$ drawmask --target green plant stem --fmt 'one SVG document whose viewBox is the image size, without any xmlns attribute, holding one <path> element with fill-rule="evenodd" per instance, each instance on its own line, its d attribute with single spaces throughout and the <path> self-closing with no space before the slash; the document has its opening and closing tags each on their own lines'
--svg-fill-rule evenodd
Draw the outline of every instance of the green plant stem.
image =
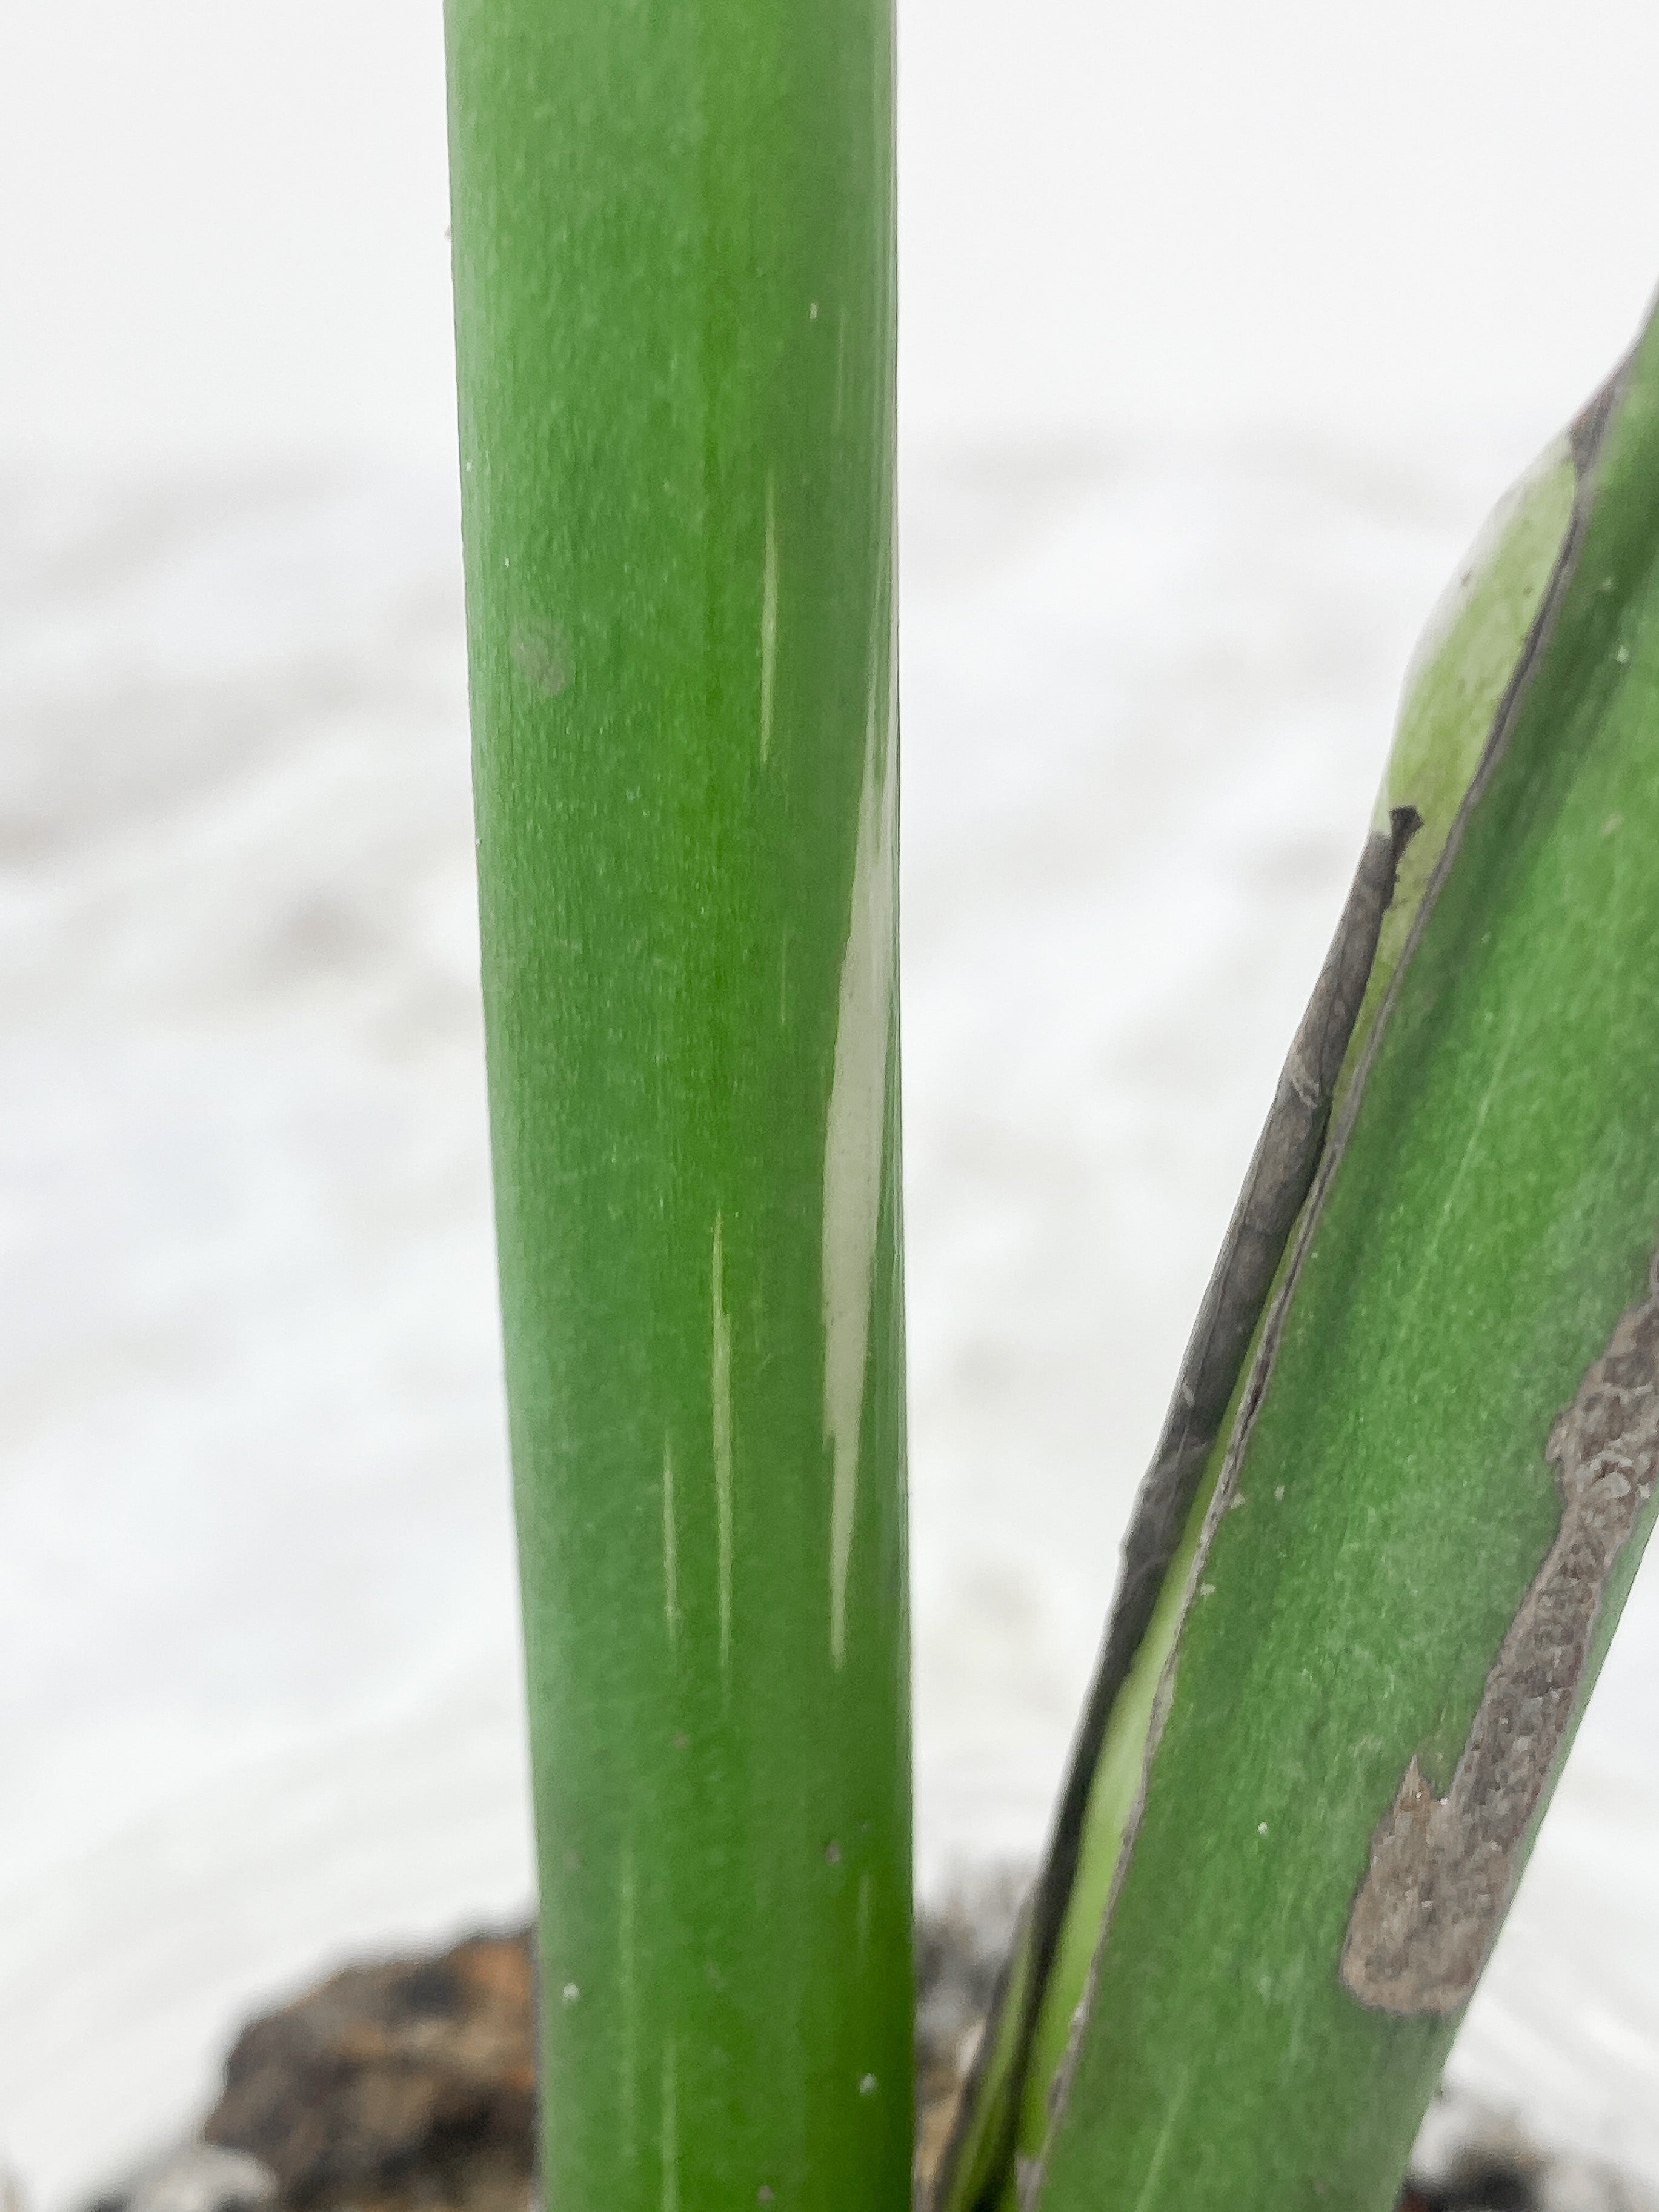
<svg viewBox="0 0 1659 2212">
<path fill-rule="evenodd" d="M 1658 692 L 1659 334 L 1649 331 L 1585 459 L 1576 528 L 1354 1078 L 1241 1389 L 1178 1607 L 1081 2026 L 1066 2059 L 1041 2156 L 1041 2212 L 1130 2201 L 1149 2211 L 1384 2209 L 1522 1866 L 1650 1526 L 1657 1440 L 1646 1407 L 1659 1381 L 1659 1313 L 1648 1300 L 1658 1221 L 1659 883 L 1659 758 L 1652 741 Z"/>
<path fill-rule="evenodd" d="M 884 0 L 712 0 L 587 9 L 553 0 L 451 0 L 447 12 L 457 329 L 484 988 L 507 1373 L 520 1537 L 541 1895 L 543 2187 L 550 2212 L 706 2212 L 769 2203 L 811 2212 L 897 2212 L 908 2203 L 912 2012 L 896 940 L 896 752 L 892 557 L 894 258 L 890 16 Z"/>
<path fill-rule="evenodd" d="M 1659 1474 L 1659 1304 L 1650 1272 L 1659 1233 L 1659 1152 L 1650 1103 L 1659 1082 L 1659 901 L 1650 860 L 1659 845 L 1659 328 L 1651 325 L 1621 374 L 1498 515 L 1415 664 L 1376 826 L 1407 831 L 1313 1171 L 1246 1272 L 1260 1293 L 1235 1364 L 1212 1372 L 1218 1305 L 1207 1301 L 1141 1510 L 1064 1814 L 940 2193 L 945 2212 L 1383 2212 L 1535 1832 L 1651 1525 Z M 1246 1192 L 1217 1281 L 1261 1243 L 1261 1210 Z M 1292 1099 L 1311 1095 L 1305 1026 L 1287 1081 Z M 1274 1113 L 1257 1165 L 1283 1155 Z"/>
</svg>

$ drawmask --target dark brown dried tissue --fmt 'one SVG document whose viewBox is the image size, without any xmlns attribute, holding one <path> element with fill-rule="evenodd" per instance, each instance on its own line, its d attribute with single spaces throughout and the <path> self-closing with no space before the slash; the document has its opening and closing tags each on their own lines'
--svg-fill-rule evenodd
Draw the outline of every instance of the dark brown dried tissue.
<svg viewBox="0 0 1659 2212">
<path fill-rule="evenodd" d="M 532 2197 L 533 1971 L 529 1933 L 475 1936 L 438 1954 L 351 1965 L 242 2030 L 227 2061 L 223 2094 L 197 2137 L 100 2196 L 88 2212 L 523 2212 Z M 1017 1910 L 1018 1887 L 1006 1877 L 981 1881 L 922 1917 L 918 1929 L 918 2181 L 924 2186 L 941 2150 Z M 1453 2212 L 1453 2208 L 1492 2208 L 1492 2212 L 1656 2212 L 1656 2207 L 1601 2170 L 1545 2160 L 1493 2117 L 1448 2097 L 1435 2108 L 1401 2212 Z"/>
</svg>

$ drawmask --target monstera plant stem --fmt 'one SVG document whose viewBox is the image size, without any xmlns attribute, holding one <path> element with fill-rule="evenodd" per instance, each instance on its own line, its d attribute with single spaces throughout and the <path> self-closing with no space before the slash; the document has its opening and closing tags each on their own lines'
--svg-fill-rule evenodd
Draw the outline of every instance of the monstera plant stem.
<svg viewBox="0 0 1659 2212">
<path fill-rule="evenodd" d="M 542 2191 L 550 2212 L 902 2212 L 910 2199 L 912 2015 L 896 945 L 892 27 L 885 0 L 448 0 L 454 264 L 484 1000 L 540 1876 Z M 1127 1545 L 1120 1591 L 1054 1831 L 938 2185 L 937 2212 L 1388 2212 L 1417 2125 L 1517 1881 L 1652 1522 L 1659 1468 L 1659 331 L 1657 325 L 1498 514 L 1420 651 L 1360 868 L 1214 1274 Z"/>
<path fill-rule="evenodd" d="M 817 2212 L 897 2212 L 909 2203 L 912 2022 L 903 1382 L 896 1014 L 892 26 L 886 0 L 694 0 L 675 6 L 450 0 L 448 16 L 455 295 L 483 975 L 507 1387 L 520 1538 L 540 1887 L 542 2187 L 550 2212 L 692 2212 L 770 2204 Z"/>
<path fill-rule="evenodd" d="M 1595 401 L 1498 510 L 1418 653 L 1369 844 L 1212 1282 L 1128 1540 L 1117 1604 L 1052 1843 L 946 2164 L 940 2212 L 1387 2211 L 1455 2032 L 1502 1923 L 1651 1528 L 1659 1483 L 1659 379 L 1658 321 Z"/>
</svg>

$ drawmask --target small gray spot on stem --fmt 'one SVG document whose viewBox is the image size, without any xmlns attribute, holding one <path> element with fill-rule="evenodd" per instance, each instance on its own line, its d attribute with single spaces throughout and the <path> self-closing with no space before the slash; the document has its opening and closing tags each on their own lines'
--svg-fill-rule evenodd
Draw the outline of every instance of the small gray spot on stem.
<svg viewBox="0 0 1659 2212">
<path fill-rule="evenodd" d="M 568 649 L 562 634 L 551 623 L 534 623 L 515 629 L 509 644 L 510 657 L 520 673 L 536 689 L 549 697 L 558 696 L 568 683 Z"/>
<path fill-rule="evenodd" d="M 1374 1834 L 1369 1868 L 1353 1905 L 1340 1967 L 1344 1984 L 1365 2004 L 1399 2014 L 1449 2014 L 1471 1996 L 1517 1880 L 1519 1851 L 1565 1745 L 1607 1579 L 1659 1480 L 1659 1257 L 1656 1258 L 1647 1298 L 1622 1315 L 1606 1352 L 1589 1368 L 1573 1402 L 1555 1422 L 1546 1444 L 1564 1504 L 1559 1529 L 1505 1634 L 1445 1798 L 1435 1798 L 1413 1756 L 1390 1808 Z"/>
</svg>

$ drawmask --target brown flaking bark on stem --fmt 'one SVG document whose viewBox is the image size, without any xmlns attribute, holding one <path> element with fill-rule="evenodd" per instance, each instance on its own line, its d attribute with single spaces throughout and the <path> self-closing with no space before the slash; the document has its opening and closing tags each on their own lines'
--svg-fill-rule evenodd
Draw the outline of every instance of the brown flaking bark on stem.
<svg viewBox="0 0 1659 2212">
<path fill-rule="evenodd" d="M 1363 2003 L 1398 2014 L 1450 2014 L 1471 1996 L 1518 1878 L 1524 1841 L 1565 1748 L 1606 1583 L 1659 1479 L 1659 1258 L 1656 1258 L 1647 1298 L 1622 1315 L 1606 1352 L 1589 1367 L 1572 1405 L 1556 1420 L 1546 1445 L 1564 1504 L 1560 1527 L 1504 1639 L 1445 1798 L 1435 1798 L 1413 1757 L 1393 1803 L 1373 1837 L 1369 1869 L 1353 1905 L 1341 1964 L 1342 1982 Z"/>
</svg>

